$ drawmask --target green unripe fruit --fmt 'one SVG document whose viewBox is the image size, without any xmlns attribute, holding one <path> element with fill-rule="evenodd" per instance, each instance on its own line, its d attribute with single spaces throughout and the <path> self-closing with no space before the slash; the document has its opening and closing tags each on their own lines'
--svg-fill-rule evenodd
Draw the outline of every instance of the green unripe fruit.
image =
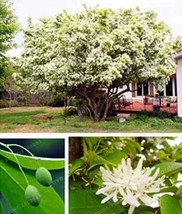
<svg viewBox="0 0 182 214">
<path fill-rule="evenodd" d="M 44 167 L 39 167 L 36 171 L 36 178 L 40 184 L 42 184 L 44 186 L 50 186 L 52 182 L 52 177 L 49 171 Z"/>
<path fill-rule="evenodd" d="M 35 186 L 29 185 L 28 185 L 25 191 L 25 197 L 29 204 L 36 207 L 40 204 L 40 194 L 38 190 Z"/>
</svg>

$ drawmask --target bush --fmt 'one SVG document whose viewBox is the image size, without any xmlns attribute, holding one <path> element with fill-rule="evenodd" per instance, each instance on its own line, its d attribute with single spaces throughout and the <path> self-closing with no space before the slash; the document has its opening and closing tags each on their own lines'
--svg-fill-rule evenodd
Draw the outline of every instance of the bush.
<svg viewBox="0 0 182 214">
<path fill-rule="evenodd" d="M 175 116 L 171 113 L 162 111 L 156 111 L 150 112 L 146 110 L 143 110 L 137 113 L 137 115 L 138 118 L 152 117 L 156 117 L 160 119 L 164 119 L 166 118 L 173 119 L 174 117 Z"/>
<path fill-rule="evenodd" d="M 139 112 L 138 111 L 137 116 L 141 117 L 139 116 L 150 116 L 150 114 L 147 110 L 143 110 Z"/>
<path fill-rule="evenodd" d="M 0 100 L 0 108 L 4 108 L 13 107 L 18 107 L 19 106 L 18 102 L 14 100 L 10 101 L 6 100 Z"/>
<path fill-rule="evenodd" d="M 64 109 L 64 115 L 68 116 L 77 115 L 78 113 L 77 107 L 73 106 L 69 106 L 65 108 Z"/>
<path fill-rule="evenodd" d="M 154 117 L 157 117 L 161 119 L 170 118 L 172 118 L 172 115 L 170 113 L 166 112 L 158 111 L 154 111 L 153 114 Z"/>
<path fill-rule="evenodd" d="M 9 104 L 7 100 L 0 100 L 0 108 L 5 108 L 9 107 Z"/>
<path fill-rule="evenodd" d="M 8 101 L 9 108 L 10 107 L 18 107 L 19 105 L 17 101 L 15 100 L 11 100 L 13 101 Z"/>
<path fill-rule="evenodd" d="M 175 122 L 182 123 L 182 117 L 176 117 L 175 120 Z"/>
</svg>

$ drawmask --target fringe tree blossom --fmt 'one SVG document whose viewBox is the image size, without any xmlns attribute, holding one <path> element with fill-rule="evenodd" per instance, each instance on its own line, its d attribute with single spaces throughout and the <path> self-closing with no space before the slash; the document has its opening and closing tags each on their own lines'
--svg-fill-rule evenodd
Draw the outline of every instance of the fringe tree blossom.
<svg viewBox="0 0 182 214">
<path fill-rule="evenodd" d="M 157 15 L 151 11 L 142 12 L 139 8 L 126 10 L 125 9 L 117 10 L 107 9 L 96 7 L 92 8 L 86 8 L 82 11 L 74 14 L 70 14 L 65 11 L 53 18 L 41 19 L 39 23 L 35 24 L 29 21 L 28 27 L 25 33 L 24 50 L 20 59 L 19 63 L 22 73 L 16 76 L 17 83 L 21 86 L 21 82 L 27 81 L 23 84 L 29 86 L 36 92 L 39 90 L 47 90 L 59 93 L 68 89 L 75 89 L 77 97 L 88 111 L 90 116 L 94 121 L 105 120 L 112 105 L 114 100 L 120 97 L 123 93 L 131 90 L 129 86 L 130 83 L 143 82 L 149 80 L 155 81 L 168 78 L 174 72 L 176 65 L 173 59 L 174 52 L 173 47 L 173 42 L 169 28 L 164 23 L 157 20 Z"/>
<path fill-rule="evenodd" d="M 136 168 L 134 170 L 131 165 L 131 160 L 129 157 L 126 162 L 125 159 L 122 159 L 121 164 L 118 165 L 118 167 L 113 169 L 113 172 L 107 170 L 102 167 L 100 169 L 102 176 L 103 183 L 105 186 L 97 191 L 96 194 L 104 194 L 106 197 L 100 202 L 104 203 L 111 199 L 115 202 L 121 199 L 123 205 L 130 205 L 128 212 L 128 214 L 132 214 L 135 208 L 139 206 L 142 202 L 147 205 L 151 205 L 151 204 L 156 202 L 156 200 L 147 194 L 153 193 L 157 193 L 160 189 L 160 185 L 163 184 L 164 176 L 160 178 L 156 179 L 159 173 L 159 169 L 157 169 L 155 173 L 151 175 L 153 169 L 149 168 L 143 168 L 142 170 L 143 159 L 140 159 Z"/>
</svg>

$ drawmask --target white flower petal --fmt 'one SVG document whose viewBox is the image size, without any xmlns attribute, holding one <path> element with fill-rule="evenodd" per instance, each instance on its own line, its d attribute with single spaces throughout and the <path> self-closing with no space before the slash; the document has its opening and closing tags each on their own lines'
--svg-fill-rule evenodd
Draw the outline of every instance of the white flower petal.
<svg viewBox="0 0 182 214">
<path fill-rule="evenodd" d="M 133 214 L 135 208 L 136 207 L 132 205 L 129 207 L 128 214 Z"/>
<path fill-rule="evenodd" d="M 156 200 L 152 197 L 150 197 L 146 194 L 151 193 L 155 193 L 159 191 L 160 187 L 164 180 L 164 176 L 160 178 L 156 179 L 159 173 L 157 169 L 153 176 L 151 174 L 153 169 L 147 168 L 142 169 L 143 159 L 140 159 L 135 169 L 132 168 L 131 163 L 131 159 L 128 158 L 127 160 L 123 159 L 121 160 L 121 164 L 118 165 L 118 167 L 113 169 L 113 173 L 107 170 L 102 167 L 99 169 L 101 170 L 104 187 L 97 191 L 96 194 L 103 194 L 106 196 L 101 203 L 104 203 L 111 199 L 112 199 L 115 204 L 120 198 L 122 205 L 126 205 L 129 204 L 130 206 L 128 213 L 131 214 L 133 213 L 134 209 L 140 205 L 141 201 L 150 206 L 152 203 L 156 203 Z"/>
</svg>

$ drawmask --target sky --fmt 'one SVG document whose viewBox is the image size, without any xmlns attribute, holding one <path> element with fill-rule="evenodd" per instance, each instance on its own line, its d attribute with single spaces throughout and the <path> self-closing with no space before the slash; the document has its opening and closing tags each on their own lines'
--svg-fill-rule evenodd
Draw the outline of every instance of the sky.
<svg viewBox="0 0 182 214">
<path fill-rule="evenodd" d="M 157 12 L 159 21 L 163 21 L 170 27 L 174 36 L 182 35 L 182 0 L 12 0 L 13 4 L 13 8 L 17 17 L 18 17 L 18 21 L 22 28 L 26 28 L 28 16 L 32 18 L 33 23 L 36 23 L 40 18 L 45 17 L 53 17 L 55 16 L 64 9 L 70 12 L 70 13 L 74 13 L 83 9 L 83 3 L 91 7 L 97 5 L 101 7 L 106 7 L 115 9 L 124 8 L 134 8 L 138 6 L 143 10 L 152 10 Z M 19 56 L 22 48 L 20 47 L 9 51 L 9 56 Z M 19 46 L 23 43 L 23 37 L 22 33 L 18 33 L 15 39 Z"/>
</svg>

